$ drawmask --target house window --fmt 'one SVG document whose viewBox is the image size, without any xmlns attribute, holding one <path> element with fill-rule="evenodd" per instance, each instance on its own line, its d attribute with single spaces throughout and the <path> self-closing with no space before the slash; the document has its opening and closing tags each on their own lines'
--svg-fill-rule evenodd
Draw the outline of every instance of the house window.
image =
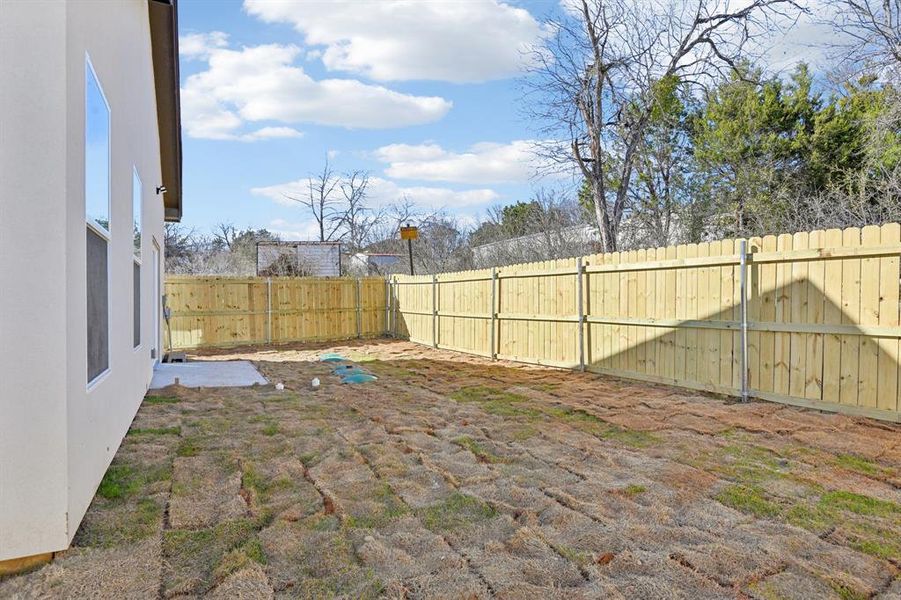
<svg viewBox="0 0 901 600">
<path fill-rule="evenodd" d="M 133 264 L 133 347 L 138 348 L 141 344 L 141 263 L 135 260 Z"/>
<path fill-rule="evenodd" d="M 133 245 L 135 257 L 140 261 L 142 250 L 141 244 L 142 226 L 142 182 L 135 167 L 133 170 Z"/>
<path fill-rule="evenodd" d="M 85 190 L 86 220 L 104 233 L 110 234 L 110 110 L 95 73 L 89 59 L 86 62 L 85 158 Z"/>
<path fill-rule="evenodd" d="M 133 347 L 138 348 L 141 344 L 141 271 L 142 249 L 141 245 L 142 225 L 142 183 L 136 168 L 133 168 L 133 250 L 134 254 L 133 269 Z"/>
<path fill-rule="evenodd" d="M 85 73 L 85 132 L 84 136 L 85 172 L 86 262 L 87 316 L 87 379 L 90 384 L 109 369 L 109 247 L 111 231 L 110 220 L 110 111 L 99 82 L 91 64 L 86 56 Z"/>
</svg>

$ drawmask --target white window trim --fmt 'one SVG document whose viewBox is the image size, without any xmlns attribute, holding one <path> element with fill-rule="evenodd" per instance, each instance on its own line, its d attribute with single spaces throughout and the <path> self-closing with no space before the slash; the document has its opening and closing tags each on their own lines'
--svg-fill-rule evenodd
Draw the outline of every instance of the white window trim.
<svg viewBox="0 0 901 600">
<path fill-rule="evenodd" d="M 86 391 L 89 393 L 91 392 L 107 379 L 111 372 L 111 367 L 107 367 L 104 371 L 97 375 L 94 379 L 90 381 L 86 387 Z"/>
<path fill-rule="evenodd" d="M 111 233 L 98 224 L 92 220 L 86 220 L 85 222 L 88 228 L 105 240 L 109 244 L 111 241 Z M 109 246 L 108 251 L 109 253 Z"/>
<path fill-rule="evenodd" d="M 143 315 L 144 315 L 142 299 L 139 299 L 139 306 L 140 310 L 139 317 L 140 340 L 139 344 L 133 347 L 133 352 L 136 353 L 144 347 L 145 338 L 143 324 Z M 136 263 L 139 268 L 141 282 L 139 282 L 141 295 L 143 296 L 143 275 L 144 277 L 143 267 L 139 259 L 135 257 L 133 259 L 133 267 Z"/>
<path fill-rule="evenodd" d="M 111 371 L 112 359 L 112 351 L 110 329 L 110 322 L 112 306 L 111 303 L 111 287 L 112 267 L 110 258 L 111 256 L 111 241 L 108 233 L 104 236 L 102 227 L 96 226 L 87 220 L 86 223 L 88 228 L 104 237 L 107 245 L 107 330 L 108 330 L 106 343 L 107 347 L 108 364 L 107 368 L 96 376 L 92 380 L 88 381 L 86 389 L 89 392 L 104 380 Z M 87 332 L 88 323 L 86 314 L 85 331 Z"/>
<path fill-rule="evenodd" d="M 140 192 L 139 209 L 141 213 L 140 218 L 140 230 L 141 240 L 140 247 L 135 253 L 134 249 L 134 245 L 132 242 L 132 254 L 134 259 L 139 265 L 143 264 L 144 231 L 143 212 L 144 191 L 143 186 L 143 181 L 135 165 L 133 165 L 133 187 L 135 177 L 139 183 Z M 134 196 L 132 199 L 132 230 L 133 230 L 135 218 L 134 211 Z"/>
<path fill-rule="evenodd" d="M 144 198 L 143 181 L 135 164 L 133 167 L 133 195 L 135 178 L 139 184 L 140 196 L 137 209 L 141 211 L 140 220 L 140 231 L 141 239 L 140 246 L 136 253 L 132 242 L 132 256 L 133 262 L 132 266 L 137 265 L 139 269 L 140 276 L 139 286 L 141 295 L 144 296 L 143 276 L 144 278 L 143 263 L 144 232 L 143 213 L 143 202 Z M 143 298 L 139 298 L 139 334 L 140 340 L 139 344 L 133 347 L 133 352 L 136 353 L 144 348 L 145 334 L 143 326 Z M 132 229 L 135 221 L 135 201 L 134 196 L 132 199 Z"/>
<path fill-rule="evenodd" d="M 110 331 L 112 274 L 111 256 L 112 228 L 112 202 L 111 198 L 112 172 L 112 111 L 100 80 L 92 63 L 89 53 L 85 51 L 85 64 L 94 78 L 101 96 L 106 106 L 108 114 L 108 138 L 109 146 L 107 170 L 108 183 L 107 190 L 107 213 L 109 217 L 109 229 L 105 228 L 93 219 L 88 219 L 86 205 L 87 199 L 85 193 L 85 208 L 84 213 L 86 226 L 102 237 L 107 243 L 107 337 L 107 347 L 108 365 L 106 369 L 87 382 L 86 391 L 90 393 L 106 380 L 111 372 L 112 360 L 112 351 Z M 87 70 L 85 73 L 84 114 L 87 115 Z M 87 123 L 86 118 L 83 129 L 82 147 L 85 148 L 87 144 Z M 85 173 L 84 191 L 87 190 L 86 171 L 83 166 Z M 86 333 L 88 325 L 86 314 L 85 329 Z"/>
</svg>

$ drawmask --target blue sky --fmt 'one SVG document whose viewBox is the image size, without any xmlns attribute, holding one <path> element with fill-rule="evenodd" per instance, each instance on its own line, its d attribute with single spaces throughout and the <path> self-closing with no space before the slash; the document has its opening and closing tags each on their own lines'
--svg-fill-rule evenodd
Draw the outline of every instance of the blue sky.
<svg viewBox="0 0 901 600">
<path fill-rule="evenodd" d="M 367 169 L 375 181 L 373 202 L 380 205 L 406 196 L 429 209 L 442 208 L 469 224 L 491 205 L 525 200 L 536 183 L 527 144 L 535 134 L 520 112 L 520 92 L 516 78 L 524 57 L 522 50 L 504 51 L 501 46 L 527 48 L 542 36 L 541 18 L 557 8 L 554 2 L 533 2 L 526 6 L 479 2 L 450 3 L 457 22 L 437 10 L 405 15 L 379 9 L 379 3 L 304 3 L 282 8 L 271 3 L 184 0 L 179 3 L 184 143 L 184 224 L 202 231 L 224 220 L 239 226 L 266 227 L 290 238 L 312 236 L 311 222 L 300 205 L 288 205 L 281 195 L 292 190 L 303 191 L 303 179 L 321 167 L 328 153 L 335 170 Z M 354 9 L 345 19 L 333 13 L 340 4 Z M 334 82 L 336 88 L 322 92 L 322 81 Z M 354 104 L 353 110 L 341 111 L 335 105 Z M 277 107 L 285 102 L 301 105 L 293 108 Z M 406 47 L 391 48 L 400 39 Z"/>
<path fill-rule="evenodd" d="M 315 228 L 302 207 L 283 198 L 286 193 L 303 193 L 306 177 L 321 168 L 328 154 L 335 170 L 366 169 L 372 174 L 371 201 L 378 207 L 406 196 L 427 210 L 441 209 L 472 225 L 488 207 L 527 199 L 535 185 L 567 185 L 567 180 L 537 180 L 530 145 L 537 132 L 521 113 L 521 94 L 517 80 L 532 48 L 548 33 L 542 20 L 560 9 L 557 1 L 508 2 L 477 0 L 414 3 L 341 0 L 323 2 L 182 0 L 179 4 L 184 152 L 184 224 L 203 232 L 220 222 L 271 229 L 287 239 L 312 239 Z M 791 63 L 810 56 L 807 49 L 780 43 L 770 53 L 773 62 Z"/>
</svg>

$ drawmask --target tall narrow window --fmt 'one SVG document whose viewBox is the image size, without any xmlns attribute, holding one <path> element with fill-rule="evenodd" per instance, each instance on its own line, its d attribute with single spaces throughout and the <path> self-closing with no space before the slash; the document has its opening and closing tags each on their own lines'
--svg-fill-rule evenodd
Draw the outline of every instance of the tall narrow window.
<svg viewBox="0 0 901 600">
<path fill-rule="evenodd" d="M 135 257 L 140 261 L 142 254 L 141 238 L 142 234 L 142 200 L 143 196 L 142 189 L 142 182 L 135 167 L 133 170 L 133 244 Z"/>
<path fill-rule="evenodd" d="M 109 236 L 110 224 L 110 110 L 90 61 L 86 60 L 85 157 L 85 188 L 86 219 L 89 224 Z"/>
<path fill-rule="evenodd" d="M 141 242 L 142 228 L 142 183 L 136 168 L 133 171 L 133 249 L 134 253 L 133 272 L 133 346 L 137 349 L 141 344 L 141 272 L 142 250 Z"/>
<path fill-rule="evenodd" d="M 111 227 L 110 222 L 110 110 L 90 61 L 86 57 L 85 72 L 85 131 L 84 135 L 85 169 L 86 262 L 87 315 L 87 380 L 89 384 L 109 369 L 109 247 Z"/>
<path fill-rule="evenodd" d="M 133 320 L 133 347 L 138 348 L 141 344 L 141 263 L 135 260 L 133 264 L 133 309 L 134 313 Z"/>
</svg>

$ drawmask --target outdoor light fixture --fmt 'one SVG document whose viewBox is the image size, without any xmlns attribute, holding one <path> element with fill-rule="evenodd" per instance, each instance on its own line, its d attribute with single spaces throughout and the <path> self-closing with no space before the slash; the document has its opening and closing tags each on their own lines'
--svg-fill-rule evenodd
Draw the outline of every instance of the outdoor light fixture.
<svg viewBox="0 0 901 600">
<path fill-rule="evenodd" d="M 164 194 L 167 192 L 167 188 L 164 186 L 158 186 L 156 189 L 156 193 L 157 195 Z"/>
</svg>

